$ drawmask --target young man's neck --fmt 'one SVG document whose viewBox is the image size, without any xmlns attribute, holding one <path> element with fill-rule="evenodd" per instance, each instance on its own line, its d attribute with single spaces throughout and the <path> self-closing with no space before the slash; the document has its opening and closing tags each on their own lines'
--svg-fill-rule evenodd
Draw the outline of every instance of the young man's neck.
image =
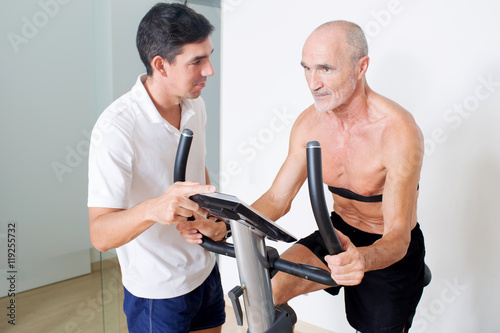
<svg viewBox="0 0 500 333">
<path fill-rule="evenodd" d="M 160 115 L 171 124 L 177 128 L 179 128 L 180 124 L 180 119 L 181 109 L 180 105 L 182 98 L 175 96 L 170 95 L 166 90 L 164 85 L 159 82 L 162 78 L 157 78 L 153 75 L 148 75 L 145 82 L 144 81 L 144 86 Z"/>
</svg>

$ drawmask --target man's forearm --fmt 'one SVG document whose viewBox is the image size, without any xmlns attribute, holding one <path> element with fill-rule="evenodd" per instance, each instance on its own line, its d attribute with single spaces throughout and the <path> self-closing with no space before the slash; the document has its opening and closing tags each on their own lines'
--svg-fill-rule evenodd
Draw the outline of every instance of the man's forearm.
<svg viewBox="0 0 500 333">
<path fill-rule="evenodd" d="M 365 271 L 371 271 L 385 268 L 401 260 L 406 255 L 410 241 L 406 233 L 399 230 L 392 230 L 370 246 L 358 248 L 365 263 Z"/>
<path fill-rule="evenodd" d="M 127 210 L 123 210 L 93 207 L 89 208 L 89 218 L 92 243 L 98 250 L 103 251 L 118 247 L 127 243 L 135 238 L 156 223 L 167 225 L 186 222 L 187 218 L 195 214 L 206 215 L 206 211 L 201 208 L 193 201 L 189 199 L 190 195 L 201 193 L 213 193 L 216 187 L 209 185 L 202 185 L 198 183 L 190 182 L 179 182 L 170 186 L 165 193 L 158 197 L 149 199 Z"/>
<path fill-rule="evenodd" d="M 252 204 L 252 207 L 258 211 L 265 216 L 273 221 L 277 220 L 283 216 L 289 211 L 290 205 L 283 200 L 275 200 L 275 198 L 267 192 Z"/>
<path fill-rule="evenodd" d="M 141 234 L 156 222 L 147 219 L 147 201 L 127 210 L 117 210 L 100 215 L 94 218 L 90 224 L 90 231 L 92 243 L 97 250 L 104 252 L 111 249 L 119 247 L 131 241 Z"/>
</svg>

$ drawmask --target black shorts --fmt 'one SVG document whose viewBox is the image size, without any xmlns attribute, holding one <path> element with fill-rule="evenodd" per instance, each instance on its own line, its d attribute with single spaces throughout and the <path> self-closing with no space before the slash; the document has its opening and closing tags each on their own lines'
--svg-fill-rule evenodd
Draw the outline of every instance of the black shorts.
<svg viewBox="0 0 500 333">
<path fill-rule="evenodd" d="M 382 333 L 402 332 L 404 327 L 409 328 L 415 314 L 416 308 L 422 294 L 424 283 L 424 257 L 425 253 L 424 238 L 418 223 L 411 233 L 411 241 L 406 255 L 402 260 L 384 269 L 367 272 L 359 285 L 344 287 L 346 312 L 347 318 L 351 326 L 364 333 L 373 332 Z M 335 228 L 350 238 L 353 244 L 358 247 L 369 246 L 382 237 L 381 235 L 364 232 L 345 223 L 338 214 L 332 212 L 331 219 Z M 296 242 L 309 248 L 320 260 L 326 264 L 324 258 L 328 253 L 320 233 L 318 231 Z M 340 287 L 324 289 L 332 295 L 339 294 Z"/>
</svg>

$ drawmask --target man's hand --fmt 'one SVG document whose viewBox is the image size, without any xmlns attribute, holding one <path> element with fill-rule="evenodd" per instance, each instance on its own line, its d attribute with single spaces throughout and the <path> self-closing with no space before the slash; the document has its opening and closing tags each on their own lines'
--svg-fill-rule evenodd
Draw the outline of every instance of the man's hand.
<svg viewBox="0 0 500 333">
<path fill-rule="evenodd" d="M 202 236 L 204 235 L 210 238 L 215 241 L 220 241 L 225 237 L 226 233 L 226 227 L 225 223 L 221 221 L 217 222 L 215 217 L 206 218 L 199 215 L 195 215 L 195 220 L 177 224 L 176 228 L 180 231 L 181 236 L 189 243 L 194 244 L 202 244 Z"/>
<path fill-rule="evenodd" d="M 199 193 L 211 193 L 215 191 L 215 187 L 210 185 L 203 185 L 193 182 L 179 182 L 170 186 L 165 193 L 157 197 L 145 201 L 127 210 L 123 209 L 96 207 L 89 207 L 89 219 L 91 240 L 95 248 L 103 252 L 123 245 L 134 239 L 157 222 L 164 225 L 186 222 L 188 217 L 200 214 L 206 216 L 207 212 L 198 206 L 198 204 L 189 199 L 190 196 Z"/>
<path fill-rule="evenodd" d="M 187 181 L 189 182 L 178 182 L 170 186 L 165 193 L 158 197 L 149 200 L 148 205 L 148 209 L 149 219 L 160 224 L 167 225 L 186 222 L 188 217 L 195 215 L 202 215 L 206 216 L 207 212 L 196 203 L 188 198 L 192 195 L 200 193 L 213 193 L 217 189 L 211 185 L 202 185 L 198 183 Z"/>
<path fill-rule="evenodd" d="M 331 272 L 332 279 L 340 285 L 349 286 L 357 285 L 361 282 L 364 275 L 366 265 L 363 256 L 357 247 L 351 242 L 349 238 L 336 229 L 337 234 L 342 246 L 346 251 L 336 255 L 327 255 L 325 259 Z"/>
</svg>

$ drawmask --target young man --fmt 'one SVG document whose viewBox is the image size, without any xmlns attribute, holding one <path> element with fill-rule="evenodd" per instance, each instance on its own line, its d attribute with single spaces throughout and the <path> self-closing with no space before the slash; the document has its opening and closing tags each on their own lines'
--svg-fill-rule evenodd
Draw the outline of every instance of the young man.
<svg viewBox="0 0 500 333">
<path fill-rule="evenodd" d="M 344 21 L 333 21 L 318 27 L 308 38 L 303 48 L 301 63 L 314 103 L 299 116 L 292 129 L 288 155 L 270 189 L 252 205 L 271 220 L 277 220 L 289 211 L 292 202 L 307 177 L 306 156 L 306 144 L 310 141 L 319 141 L 322 147 L 323 179 L 333 194 L 334 208 L 331 218 L 345 252 L 334 256 L 329 256 L 319 232 L 302 239 L 282 254 L 282 258 L 331 270 L 334 281 L 344 286 L 347 317 L 351 325 L 361 332 L 398 333 L 408 331 L 423 290 L 424 278 L 424 239 L 417 220 L 418 185 L 424 150 L 422 134 L 410 113 L 394 102 L 372 91 L 368 85 L 365 76 L 369 63 L 367 43 L 363 31 L 355 24 Z M 329 287 L 283 273 L 279 273 L 271 280 L 275 304 L 284 303 L 296 296 Z M 201 236 L 188 227 L 183 234 L 187 241 L 197 243 Z M 330 293 L 337 294 L 340 288 L 329 288 Z M 197 228 L 197 224 L 192 222 L 191 227 Z"/>
<path fill-rule="evenodd" d="M 214 48 L 209 37 L 214 28 L 204 17 L 184 5 L 159 3 L 146 14 L 139 25 L 137 36 L 137 46 L 140 56 L 146 67 L 147 74 L 141 75 L 132 89 L 109 106 L 98 119 L 93 131 L 89 160 L 89 194 L 88 201 L 91 238 L 94 246 L 101 251 L 116 248 L 122 272 L 125 297 L 124 306 L 129 332 L 220 332 L 225 319 L 224 302 L 218 269 L 213 254 L 198 246 L 184 242 L 176 228 L 176 224 L 183 223 L 192 215 L 204 223 L 206 234 L 216 240 L 223 239 L 225 232 L 220 224 L 202 217 L 205 212 L 189 199 L 189 195 L 216 191 L 210 184 L 205 166 L 205 137 L 206 117 L 204 101 L 199 97 L 208 77 L 214 74 L 209 58 Z M 185 177 L 191 182 L 173 183 L 173 167 L 180 134 L 183 128 L 189 128 L 195 132 Z"/>
</svg>

